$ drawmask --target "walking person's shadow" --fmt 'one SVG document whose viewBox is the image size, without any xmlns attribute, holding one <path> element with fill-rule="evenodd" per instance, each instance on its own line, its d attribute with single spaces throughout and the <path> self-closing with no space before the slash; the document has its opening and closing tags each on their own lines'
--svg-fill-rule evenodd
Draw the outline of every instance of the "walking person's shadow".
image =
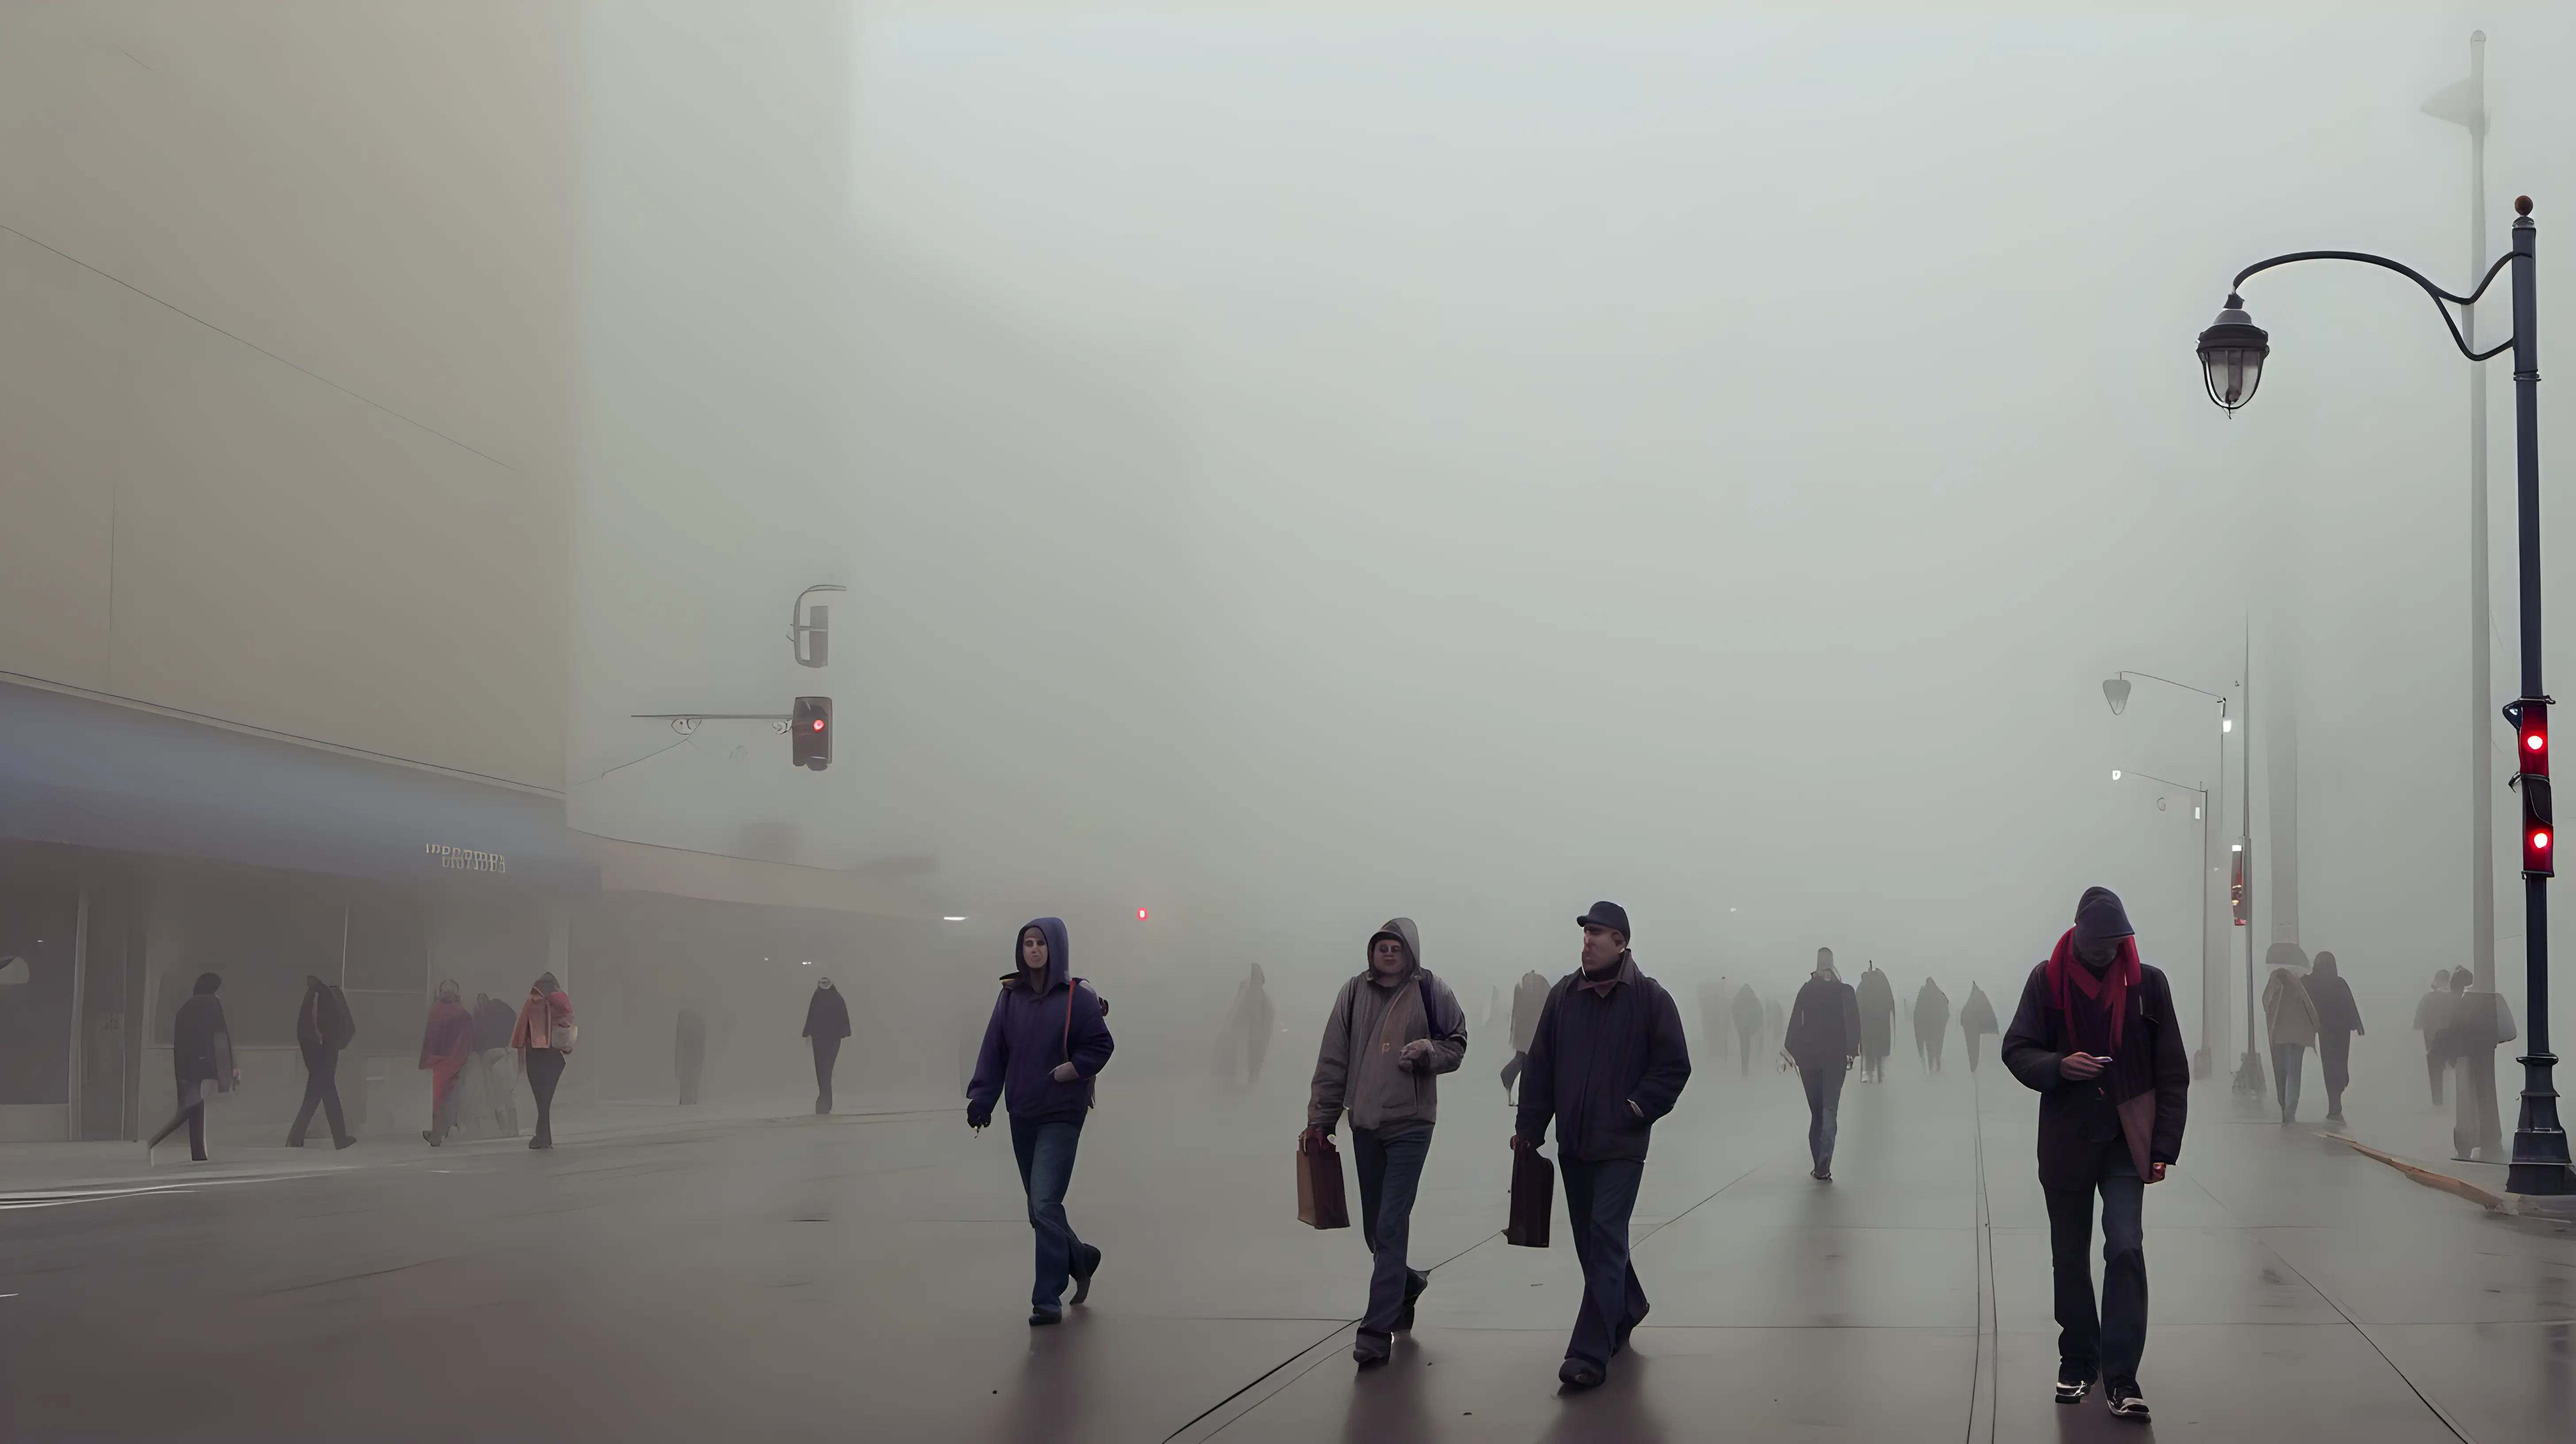
<svg viewBox="0 0 2576 1444">
<path fill-rule="evenodd" d="M 1556 1420 L 1541 1438 L 1543 1444 L 1662 1444 L 1668 1433 L 1666 1424 L 1653 1405 L 1651 1394 L 1654 1361 L 1632 1347 L 1618 1354 L 1601 1386 L 1579 1393 L 1560 1393 Z"/>
<path fill-rule="evenodd" d="M 1395 1335 L 1388 1363 L 1357 1372 L 1342 1434 L 1343 1444 L 1385 1444 L 1389 1441 L 1436 1439 L 1428 1392 L 1431 1382 L 1420 1347 L 1410 1333 Z"/>
</svg>

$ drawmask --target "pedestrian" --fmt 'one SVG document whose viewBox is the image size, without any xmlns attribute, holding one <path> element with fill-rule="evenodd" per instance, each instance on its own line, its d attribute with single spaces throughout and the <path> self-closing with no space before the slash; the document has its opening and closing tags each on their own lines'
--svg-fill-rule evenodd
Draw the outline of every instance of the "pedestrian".
<svg viewBox="0 0 2576 1444">
<path fill-rule="evenodd" d="M 1861 1017 L 1863 1073 L 1866 1082 L 1884 1084 L 1884 1060 L 1891 1051 L 1895 997 L 1887 975 L 1870 961 L 1856 986 L 1856 998 Z"/>
<path fill-rule="evenodd" d="M 2472 988 L 2473 974 L 2467 967 L 2453 971 L 2453 1009 L 2445 1034 L 2445 1053 L 2455 1073 L 2452 1082 L 2455 1111 L 2454 1140 L 2455 1158 L 2464 1161 L 2505 1162 L 2494 1062 L 2495 1049 L 2519 1036 L 2511 1011 L 2500 993 Z"/>
<path fill-rule="evenodd" d="M 1748 982 L 1738 988 L 1731 1006 L 1737 1037 L 1740 1076 L 1749 1076 L 1751 1059 L 1756 1055 L 1756 1044 L 1764 1026 L 1765 1012 L 1763 1003 Z"/>
<path fill-rule="evenodd" d="M 355 1035 L 354 1020 L 342 989 L 308 974 L 306 991 L 298 1009 L 294 1033 L 307 1076 L 303 1099 L 288 1134 L 287 1147 L 302 1148 L 318 1107 L 322 1110 L 337 1150 L 352 1146 L 355 1141 L 347 1126 L 336 1079 L 339 1056 Z"/>
<path fill-rule="evenodd" d="M 810 1043 L 818 1092 L 814 1108 L 816 1115 L 828 1115 L 833 1109 L 833 1074 L 842 1041 L 852 1034 L 846 1001 L 828 977 L 821 977 L 811 996 L 802 1034 Z"/>
<path fill-rule="evenodd" d="M 1941 1055 L 1950 1013 L 1949 999 L 1933 979 L 1928 976 L 1914 1001 L 1913 1020 L 1919 1055 L 1928 1073 L 1937 1073 L 1941 1070 Z"/>
<path fill-rule="evenodd" d="M 683 1006 L 677 1014 L 675 1030 L 675 1070 L 678 1086 L 678 1102 L 682 1107 L 698 1104 L 705 1059 L 707 1031 L 704 1016 L 696 1006 Z"/>
<path fill-rule="evenodd" d="M 175 1015 L 173 1029 L 173 1065 L 179 1111 L 147 1142 L 147 1161 L 156 1146 L 183 1123 L 188 1127 L 193 1161 L 206 1162 L 205 1115 L 208 1091 L 228 1092 L 238 1087 L 240 1078 L 223 1009 L 215 995 L 222 982 L 218 974 L 205 971 L 195 980 L 191 997 L 182 1002 Z"/>
<path fill-rule="evenodd" d="M 1999 1029 L 1998 1019 L 1991 1002 L 1980 986 L 1972 981 L 1970 995 L 1960 1010 L 1959 1019 L 1966 1054 L 1972 1074 L 1977 1071 L 1980 1057 L 1980 1041 L 1982 1037 L 1995 1034 Z"/>
<path fill-rule="evenodd" d="M 1393 918 L 1371 935 L 1364 951 L 1365 967 L 1342 986 L 1326 1021 L 1310 1088 L 1308 1123 L 1299 1144 L 1310 1152 L 1323 1149 L 1346 1107 L 1353 1137 L 1363 1238 L 1374 1260 L 1367 1305 L 1358 1328 L 1352 1356 L 1362 1368 L 1382 1364 L 1390 1357 L 1393 1333 L 1408 1330 L 1429 1276 L 1408 1263 L 1410 1217 L 1437 1117 L 1437 1075 L 1457 1069 L 1469 1042 L 1466 1018 L 1449 988 L 1422 965 L 1418 930 L 1411 918 Z"/>
<path fill-rule="evenodd" d="M 2318 1014 L 2303 981 L 2285 964 L 2273 968 L 2262 995 L 2282 1126 L 2294 1123 L 2302 1089 L 2304 1053 L 2318 1041 Z"/>
<path fill-rule="evenodd" d="M 987 1128 L 997 1100 L 1005 1105 L 1035 1244 L 1035 1273 L 1029 1322 L 1033 1327 L 1059 1323 L 1067 1278 L 1073 1283 L 1072 1304 L 1084 1304 L 1103 1251 L 1078 1239 L 1064 1206 L 1085 1119 L 1094 1099 L 1094 1081 L 1115 1047 L 1105 1020 L 1105 1005 L 1087 982 L 1070 974 L 1068 935 L 1062 919 L 1047 916 L 1029 922 L 1015 935 L 1016 968 L 1002 977 L 968 1089 L 970 1130 Z"/>
<path fill-rule="evenodd" d="M 516 1013 L 506 1002 L 478 992 L 475 1007 L 474 1045 L 477 1053 L 466 1074 L 487 1100 L 488 1137 L 517 1137 L 520 1131 L 515 1087 L 504 1081 Z M 470 1118 L 460 1123 L 459 1134 L 468 1137 L 486 1136 L 481 1123 Z"/>
<path fill-rule="evenodd" d="M 2412 1019 L 2412 1026 L 2422 1037 L 2432 1105 L 2439 1107 L 2444 1103 L 2444 1078 L 2449 1063 L 2446 1034 L 2456 1011 L 2450 970 L 2438 968 L 2434 971 L 2430 990 L 2420 998 Z"/>
<path fill-rule="evenodd" d="M 1861 1051 L 1861 1019 L 1855 988 L 1840 981 L 1830 948 L 1819 948 L 1814 972 L 1800 990 L 1790 1011 L 1783 1046 L 1798 1067 L 1810 1112 L 1809 1145 L 1812 1163 L 1811 1178 L 1829 1183 L 1838 1127 L 1838 1105 L 1851 1060 Z"/>
<path fill-rule="evenodd" d="M 1629 1230 L 1653 1124 L 1671 1111 L 1691 1073 L 1687 1044 L 1677 1006 L 1663 987 L 1640 970 L 1629 948 L 1630 924 L 1623 907 L 1604 900 L 1576 920 L 1583 931 L 1579 967 L 1550 989 L 1532 1043 L 1517 1111 L 1514 1149 L 1536 1149 L 1554 1121 L 1570 1231 L 1585 1280 L 1584 1295 L 1558 1378 L 1571 1389 L 1600 1385 L 1611 1360 L 1650 1309 L 1630 1258 Z"/>
<path fill-rule="evenodd" d="M 536 978 L 514 1021 L 509 1046 L 519 1053 L 521 1074 L 527 1079 L 537 1107 L 537 1121 L 529 1145 L 532 1150 L 549 1150 L 554 1146 L 551 1134 L 551 1107 L 576 1031 L 571 1002 L 550 970 Z"/>
<path fill-rule="evenodd" d="M 1695 997 L 1701 1021 L 1701 1057 L 1713 1066 L 1721 1064 L 1729 1052 L 1728 1039 L 1731 1033 L 1731 1021 L 1727 1007 L 1730 992 L 1727 978 L 1722 975 L 1714 980 L 1703 979 L 1695 986 Z"/>
<path fill-rule="evenodd" d="M 2366 1032 L 2357 1003 L 2347 982 L 2340 977 L 2336 958 L 2330 950 L 2316 953 L 2312 974 L 2305 982 L 2317 1018 L 2319 1058 L 2328 1099 L 2327 1122 L 2343 1124 L 2342 1097 L 2349 1084 L 2349 1052 L 2352 1036 Z"/>
<path fill-rule="evenodd" d="M 432 1099 L 431 1124 L 421 1135 L 432 1147 L 441 1146 L 456 1123 L 456 1082 L 472 1052 L 474 1019 L 462 1003 L 460 986 L 452 979 L 439 983 L 424 1026 L 418 1068 L 431 1071 Z"/>
<path fill-rule="evenodd" d="M 1512 1103 L 1514 1083 L 1525 1073 L 1528 1062 L 1528 1051 L 1548 996 L 1549 984 L 1544 976 L 1533 970 L 1525 973 L 1516 986 L 1513 998 L 1510 1031 L 1512 1055 L 1501 1071 L 1501 1080 L 1506 1091 L 1507 1104 Z"/>
<path fill-rule="evenodd" d="M 2144 1187 L 2163 1180 L 2178 1157 L 2186 1119 L 2191 1067 L 2164 972 L 2141 962 L 2124 906 L 2108 888 L 2085 891 L 2072 926 L 2027 979 L 2000 1057 L 2013 1075 L 2040 1095 L 2036 1156 L 2049 1219 L 2060 1368 L 2054 1395 L 2060 1404 L 2078 1404 L 2098 1379 L 2113 1416 L 2145 1422 L 2151 1414 L 2137 1382 L 2149 1317 L 2142 1209 Z M 2090 1259 L 2096 1191 L 2102 1200 L 2103 1288 L 2097 1315 Z"/>
<path fill-rule="evenodd" d="M 1245 980 L 1239 983 L 1221 1033 L 1216 1061 L 1216 1073 L 1227 1088 L 1236 1087 L 1236 1063 L 1240 1057 L 1245 1069 L 1244 1088 L 1255 1088 L 1270 1037 L 1275 1028 L 1275 1009 L 1266 992 L 1266 976 L 1258 963 L 1253 963 Z"/>
</svg>

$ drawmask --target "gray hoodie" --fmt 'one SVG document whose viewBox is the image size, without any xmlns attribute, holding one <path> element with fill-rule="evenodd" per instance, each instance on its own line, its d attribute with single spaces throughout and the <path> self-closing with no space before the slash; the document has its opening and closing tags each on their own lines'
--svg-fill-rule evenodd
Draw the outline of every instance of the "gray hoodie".
<svg viewBox="0 0 2576 1444">
<path fill-rule="evenodd" d="M 1371 934 L 1371 947 L 1378 938 L 1392 936 L 1405 946 L 1408 966 L 1393 980 L 1382 979 L 1369 967 L 1343 985 L 1327 1020 L 1310 1089 L 1309 1123 L 1329 1133 L 1347 1106 L 1353 1128 L 1372 1129 L 1399 1122 L 1435 1123 L 1437 1110 L 1436 1075 L 1457 1069 L 1468 1044 L 1466 1015 L 1449 988 L 1422 966 L 1418 931 L 1412 919 L 1398 917 Z M 1426 1038 L 1431 1044 L 1429 1055 L 1408 1066 L 1399 1056 L 1406 1043 Z"/>
</svg>

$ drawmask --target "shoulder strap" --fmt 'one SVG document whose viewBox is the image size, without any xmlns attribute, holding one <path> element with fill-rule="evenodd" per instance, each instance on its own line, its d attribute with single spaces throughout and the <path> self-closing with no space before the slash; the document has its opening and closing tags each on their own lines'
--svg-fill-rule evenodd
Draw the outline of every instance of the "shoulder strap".
<svg viewBox="0 0 2576 1444">
<path fill-rule="evenodd" d="M 1069 1044 L 1070 1030 L 1074 1007 L 1074 993 L 1085 984 L 1085 980 L 1078 978 L 1070 978 L 1068 989 L 1068 1001 L 1065 1019 L 1063 1046 L 1065 1061 L 1071 1061 Z"/>
</svg>

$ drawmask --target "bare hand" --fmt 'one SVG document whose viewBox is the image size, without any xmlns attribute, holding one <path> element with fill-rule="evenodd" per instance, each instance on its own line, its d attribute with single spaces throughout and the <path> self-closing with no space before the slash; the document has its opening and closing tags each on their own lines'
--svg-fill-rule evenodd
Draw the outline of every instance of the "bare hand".
<svg viewBox="0 0 2576 1444">
<path fill-rule="evenodd" d="M 2150 1172 L 2146 1182 L 2151 1184 L 2163 1181 L 2167 1174 L 2168 1164 L 2161 1162 L 2155 1162 L 2150 1165 Z"/>
<path fill-rule="evenodd" d="M 1524 1137 L 1515 1133 L 1510 1140 L 1510 1147 L 1515 1151 L 1523 1151 L 1535 1147 Z"/>
<path fill-rule="evenodd" d="M 1078 1080 L 1079 1074 L 1074 1064 L 1068 1061 L 1054 1068 L 1049 1076 L 1058 1083 L 1070 1083 Z"/>
<path fill-rule="evenodd" d="M 2106 1061 L 2096 1056 L 2080 1052 L 2065 1054 L 2061 1061 L 2060 1068 L 2062 1077 L 2069 1080 L 2080 1081 L 2095 1078 L 2103 1072 Z"/>
<path fill-rule="evenodd" d="M 1428 1039 L 1416 1039 L 1405 1044 L 1397 1055 L 1399 1064 L 1408 1069 L 1431 1054 L 1432 1046 Z"/>
<path fill-rule="evenodd" d="M 1305 1152 L 1318 1152 L 1330 1147 L 1330 1135 L 1322 1128 L 1310 1125 L 1299 1136 L 1299 1148 Z"/>
</svg>

